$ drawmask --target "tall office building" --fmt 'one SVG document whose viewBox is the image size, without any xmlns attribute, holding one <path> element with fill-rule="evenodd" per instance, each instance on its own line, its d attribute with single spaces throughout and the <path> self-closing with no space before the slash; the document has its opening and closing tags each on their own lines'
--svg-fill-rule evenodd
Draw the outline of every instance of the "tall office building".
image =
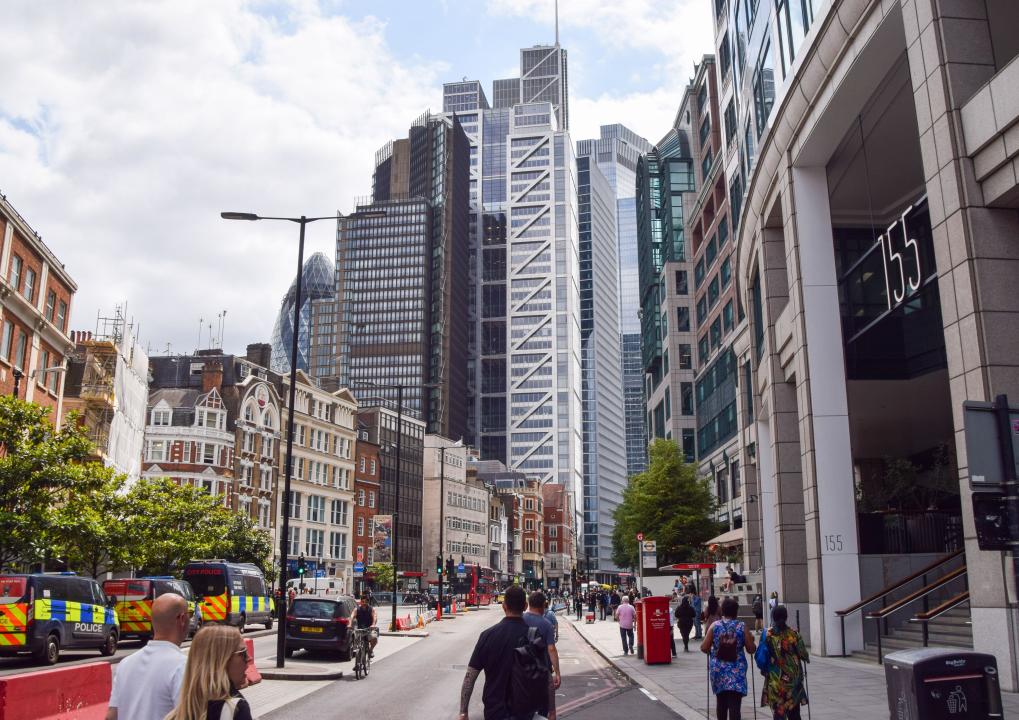
<svg viewBox="0 0 1019 720">
<path fill-rule="evenodd" d="M 521 76 L 516 92 L 508 80 L 495 83 L 496 108 L 490 108 L 479 81 L 463 81 L 444 85 L 444 112 L 457 115 L 471 143 L 471 261 L 473 266 L 469 340 L 471 405 L 468 440 L 480 448 L 484 459 L 496 459 L 531 476 L 569 485 L 574 497 L 580 497 L 582 469 L 579 267 L 575 156 L 565 125 L 567 117 L 565 52 L 556 45 L 521 50 Z M 543 102 L 515 102 L 535 98 Z"/>
<path fill-rule="evenodd" d="M 578 157 L 588 156 L 595 160 L 599 169 L 608 181 L 615 195 L 619 277 L 618 297 L 623 389 L 625 408 L 626 459 L 626 474 L 630 476 L 645 471 L 647 463 L 647 432 L 645 420 L 644 374 L 640 351 L 640 294 L 638 276 L 638 238 L 636 214 L 636 170 L 639 157 L 651 149 L 650 143 L 623 125 L 615 124 L 600 127 L 600 138 L 577 141 Z"/>
<path fill-rule="evenodd" d="M 621 504 L 623 491 L 627 485 L 626 444 L 623 389 L 619 381 L 621 376 L 618 285 L 619 268 L 616 238 L 617 226 L 615 192 L 592 157 L 577 157 L 580 273 L 583 439 L 583 535 L 585 560 L 600 582 L 611 581 L 618 570 L 611 561 L 615 509 Z M 638 415 L 643 418 L 643 407 Z"/>
<path fill-rule="evenodd" d="M 305 262 L 302 274 L 302 305 L 299 312 L 297 368 L 316 378 L 335 376 L 335 289 L 333 264 L 326 255 L 320 252 L 314 254 Z M 290 370 L 294 325 L 294 305 L 297 293 L 296 276 L 281 304 L 272 337 L 272 371 L 286 375 Z"/>
<path fill-rule="evenodd" d="M 466 137 L 457 118 L 425 115 L 413 123 L 408 138 L 389 143 L 377 153 L 373 200 L 357 204 L 357 213 L 339 222 L 336 283 L 340 310 L 338 322 L 339 385 L 358 389 L 368 385 L 403 385 L 403 405 L 426 422 L 429 430 L 450 437 L 463 437 L 467 430 L 468 171 L 469 153 Z M 395 402 L 397 389 L 380 387 L 371 394 Z"/>
</svg>

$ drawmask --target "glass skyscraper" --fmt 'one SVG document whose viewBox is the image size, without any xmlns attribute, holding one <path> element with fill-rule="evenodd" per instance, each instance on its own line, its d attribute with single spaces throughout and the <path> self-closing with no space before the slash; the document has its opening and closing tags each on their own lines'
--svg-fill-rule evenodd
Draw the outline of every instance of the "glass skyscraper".
<svg viewBox="0 0 1019 720">
<path fill-rule="evenodd" d="M 651 149 L 649 142 L 621 124 L 601 126 L 599 138 L 577 141 L 578 156 L 591 157 L 607 180 L 614 194 L 616 209 L 616 229 L 618 248 L 618 280 L 620 344 L 625 415 L 626 450 L 626 474 L 630 476 L 645 471 L 647 463 L 647 434 L 645 418 L 644 373 L 640 350 L 640 293 L 638 271 L 638 239 L 636 213 L 636 170 L 639 157 Z"/>
<path fill-rule="evenodd" d="M 302 370 L 314 377 L 322 378 L 335 375 L 335 285 L 333 264 L 325 254 L 319 252 L 306 259 L 302 273 L 302 303 L 299 313 L 297 369 Z M 297 291 L 295 278 L 283 300 L 273 331 L 271 364 L 273 371 L 283 374 L 289 373 L 294 329 L 293 325 L 294 307 Z"/>
</svg>

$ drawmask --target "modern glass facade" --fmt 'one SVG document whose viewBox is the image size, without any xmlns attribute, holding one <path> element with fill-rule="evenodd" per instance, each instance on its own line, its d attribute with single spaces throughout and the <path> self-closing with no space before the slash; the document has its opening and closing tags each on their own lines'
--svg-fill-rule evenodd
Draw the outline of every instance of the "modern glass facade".
<svg viewBox="0 0 1019 720">
<path fill-rule="evenodd" d="M 297 368 L 317 378 L 335 376 L 335 284 L 333 264 L 324 253 L 315 253 L 305 262 L 302 274 L 302 302 L 299 315 Z M 296 277 L 283 300 L 272 334 L 272 370 L 282 374 L 289 373 L 294 329 L 293 320 L 297 289 Z"/>
<path fill-rule="evenodd" d="M 584 475 L 583 514 L 584 551 L 593 568 L 602 573 L 619 572 L 611 560 L 614 509 L 620 505 L 627 480 L 625 449 L 623 393 L 619 381 L 622 370 L 620 366 L 618 312 L 618 252 L 616 245 L 615 193 L 593 158 L 580 156 L 577 160 L 580 255 L 580 280 L 583 405 L 583 469 Z"/>
</svg>

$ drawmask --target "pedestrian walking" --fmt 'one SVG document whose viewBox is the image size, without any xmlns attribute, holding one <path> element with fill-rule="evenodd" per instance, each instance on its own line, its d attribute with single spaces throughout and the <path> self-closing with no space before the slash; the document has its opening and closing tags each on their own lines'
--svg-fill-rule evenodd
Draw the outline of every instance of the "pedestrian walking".
<svg viewBox="0 0 1019 720">
<path fill-rule="evenodd" d="M 760 704 L 771 708 L 775 720 L 801 720 L 800 706 L 808 703 L 804 682 L 805 678 L 802 662 L 809 662 L 809 656 L 802 638 L 798 632 L 787 625 L 788 613 L 786 606 L 779 605 L 772 612 L 772 625 L 762 640 L 762 644 L 766 647 L 768 659 L 762 696 Z"/>
<path fill-rule="evenodd" d="M 530 645 L 530 628 L 523 617 L 528 603 L 526 593 L 520 586 L 514 585 L 506 589 L 503 603 L 504 617 L 500 622 L 481 633 L 472 653 L 461 689 L 459 720 L 469 720 L 469 704 L 478 676 L 484 671 L 485 681 L 483 690 L 484 720 L 510 720 L 514 718 L 532 718 L 535 712 L 554 720 L 554 687 L 550 674 L 543 680 L 539 677 L 526 685 L 523 690 L 532 690 L 540 684 L 545 697 L 536 697 L 542 693 L 522 692 L 517 682 L 520 674 L 516 669 L 521 653 L 516 651 Z"/>
<path fill-rule="evenodd" d="M 598 600 L 600 615 L 600 620 L 605 621 L 608 611 L 609 598 L 607 593 L 604 590 L 598 593 Z"/>
<path fill-rule="evenodd" d="M 174 593 L 165 593 L 152 602 L 152 619 L 153 637 L 142 649 L 124 659 L 116 668 L 106 720 L 162 720 L 178 703 L 187 657 L 180 651 L 180 645 L 188 635 L 189 619 L 188 604 L 184 598 Z"/>
<path fill-rule="evenodd" d="M 675 611 L 676 623 L 681 635 L 684 647 L 684 652 L 689 652 L 689 641 L 694 622 L 695 612 L 687 596 L 684 596 Z"/>
<path fill-rule="evenodd" d="M 700 595 L 695 592 L 690 595 L 690 601 L 695 613 L 694 619 L 695 639 L 702 639 L 703 630 L 702 629 L 702 608 L 703 604 Z"/>
<path fill-rule="evenodd" d="M 719 601 L 717 597 L 713 595 L 708 597 L 708 603 L 706 608 L 702 613 L 702 619 L 705 629 L 709 628 L 711 624 L 720 619 L 721 619 L 721 611 Z"/>
<path fill-rule="evenodd" d="M 763 629 L 763 598 L 761 594 L 756 594 L 752 603 L 752 609 L 755 620 L 754 630 L 759 631 Z"/>
<path fill-rule="evenodd" d="M 723 618 L 714 622 L 708 629 L 700 650 L 709 656 L 709 677 L 711 689 L 716 697 L 716 711 L 718 720 L 740 720 L 742 699 L 747 695 L 747 660 L 743 650 L 753 655 L 756 648 L 752 635 L 748 632 L 744 623 L 738 620 L 738 602 L 733 598 L 726 598 L 721 605 Z"/>
<path fill-rule="evenodd" d="M 581 620 L 583 612 L 583 599 L 579 593 L 575 593 L 574 598 L 574 606 L 577 618 L 577 620 Z"/>
<path fill-rule="evenodd" d="M 235 627 L 224 625 L 209 625 L 200 630 L 195 636 L 189 651 L 178 705 L 164 720 L 253 720 L 250 707 L 239 691 L 247 684 L 245 673 L 249 658 L 248 652 L 239 630 Z"/>
<path fill-rule="evenodd" d="M 615 615 L 619 625 L 619 629 L 625 656 L 634 652 L 634 626 L 636 614 L 636 610 L 627 597 L 623 596 L 620 604 L 616 610 Z"/>
</svg>

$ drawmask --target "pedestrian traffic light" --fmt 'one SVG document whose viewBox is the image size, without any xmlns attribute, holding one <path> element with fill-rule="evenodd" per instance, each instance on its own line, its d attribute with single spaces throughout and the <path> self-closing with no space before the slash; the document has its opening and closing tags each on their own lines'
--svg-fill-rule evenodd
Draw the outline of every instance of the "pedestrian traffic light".
<svg viewBox="0 0 1019 720">
<path fill-rule="evenodd" d="M 297 565 L 297 570 L 302 579 L 306 572 L 307 568 L 305 557 L 301 555 L 298 560 Z"/>
<path fill-rule="evenodd" d="M 443 561 L 441 555 L 437 555 L 436 560 L 436 565 L 437 573 L 440 577 L 443 573 Z"/>
</svg>

